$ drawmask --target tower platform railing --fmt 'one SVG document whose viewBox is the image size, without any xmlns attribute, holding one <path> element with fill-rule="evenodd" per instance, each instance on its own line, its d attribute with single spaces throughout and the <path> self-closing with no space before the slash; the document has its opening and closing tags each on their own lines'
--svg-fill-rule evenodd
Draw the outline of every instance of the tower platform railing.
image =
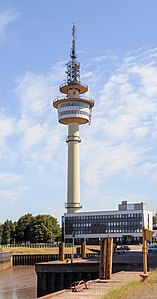
<svg viewBox="0 0 157 299">
<path fill-rule="evenodd" d="M 82 96 L 78 98 L 73 97 L 73 98 L 66 97 L 60 96 L 61 97 L 56 97 L 53 101 L 52 103 L 57 103 L 55 102 L 63 100 L 68 101 L 72 101 L 70 100 L 77 101 L 86 100 L 90 102 L 94 105 L 94 100 L 92 98 L 84 96 Z"/>
<path fill-rule="evenodd" d="M 69 84 L 65 82 L 61 84 L 60 83 L 59 88 L 61 88 L 65 86 L 69 87 L 67 86 L 71 87 L 73 84 L 75 88 L 76 85 L 86 87 L 84 88 L 88 89 L 88 85 L 84 83 L 78 82 L 80 83 L 74 82 L 76 83 L 72 83 L 72 82 Z"/>
</svg>

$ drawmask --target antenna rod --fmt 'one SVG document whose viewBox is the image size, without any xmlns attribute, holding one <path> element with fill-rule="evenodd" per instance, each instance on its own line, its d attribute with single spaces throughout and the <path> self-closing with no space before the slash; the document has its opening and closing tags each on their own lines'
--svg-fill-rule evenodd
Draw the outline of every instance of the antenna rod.
<svg viewBox="0 0 157 299">
<path fill-rule="evenodd" d="M 75 25 L 73 22 L 72 31 L 72 44 L 71 57 L 72 59 L 76 59 L 77 58 L 76 49 L 76 42 L 75 29 Z"/>
</svg>

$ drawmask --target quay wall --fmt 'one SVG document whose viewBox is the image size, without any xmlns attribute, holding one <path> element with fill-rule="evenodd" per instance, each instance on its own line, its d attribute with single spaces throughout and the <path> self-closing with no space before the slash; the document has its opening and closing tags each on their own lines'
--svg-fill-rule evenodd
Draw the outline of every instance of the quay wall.
<svg viewBox="0 0 157 299">
<path fill-rule="evenodd" d="M 74 263 L 66 263 L 66 261 L 60 262 L 39 263 L 35 265 L 35 268 L 37 276 L 37 293 L 38 297 L 44 296 L 60 290 L 70 288 L 72 283 L 73 282 L 82 280 L 86 281 L 96 279 L 99 277 L 99 263 L 98 259 L 92 260 L 93 259 L 84 260 L 76 262 L 74 259 Z M 130 253 L 123 254 L 121 255 L 115 254 L 113 258 L 112 273 L 123 271 L 143 271 L 143 258 L 141 252 L 134 253 Z M 151 269 L 157 268 L 157 264 L 156 253 L 154 255 L 153 253 L 148 255 L 148 271 Z"/>
<path fill-rule="evenodd" d="M 36 265 L 34 264 L 39 263 L 46 262 L 55 261 L 59 260 L 59 254 L 14 254 L 12 257 L 12 265 L 15 266 L 21 266 Z M 87 254 L 85 255 L 89 258 L 95 257 L 98 258 L 98 255 L 94 253 L 90 253 L 92 254 Z M 65 259 L 71 259 L 71 254 L 65 254 Z M 78 257 L 78 255 L 76 254 L 74 254 L 74 258 Z"/>
<path fill-rule="evenodd" d="M 37 264 L 36 263 L 35 268 L 37 275 L 37 297 L 40 297 L 63 289 L 67 289 L 72 286 L 71 285 L 73 282 L 82 280 L 86 281 L 93 280 L 97 278 L 98 278 L 99 268 L 99 263 L 97 262 L 93 262 L 81 261 L 83 262 L 65 263 L 47 263 Z"/>
<path fill-rule="evenodd" d="M 35 268 L 37 276 L 37 297 L 40 297 L 46 295 L 65 289 L 69 289 L 73 282 L 84 280 L 86 282 L 90 280 L 94 280 L 99 278 L 99 261 L 89 261 L 83 262 L 66 263 L 64 262 L 61 264 L 54 264 L 53 262 L 49 263 L 39 263 L 35 265 Z M 129 271 L 142 270 L 142 263 L 136 261 L 136 263 L 129 262 L 125 263 L 125 262 L 114 263 L 112 269 L 112 274 L 121 271 Z"/>
<path fill-rule="evenodd" d="M 0 252 L 0 271 L 10 268 L 12 265 L 12 253 L 8 252 Z"/>
</svg>

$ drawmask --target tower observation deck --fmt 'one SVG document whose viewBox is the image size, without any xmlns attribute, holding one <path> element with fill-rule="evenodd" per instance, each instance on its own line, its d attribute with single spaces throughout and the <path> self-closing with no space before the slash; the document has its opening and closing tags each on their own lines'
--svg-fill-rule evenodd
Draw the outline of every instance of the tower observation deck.
<svg viewBox="0 0 157 299">
<path fill-rule="evenodd" d="M 79 144 L 81 141 L 79 135 L 79 125 L 91 122 L 91 117 L 92 109 L 94 105 L 94 101 L 89 98 L 84 96 L 80 96 L 88 91 L 88 86 L 80 82 L 80 64 L 77 59 L 75 30 L 75 26 L 73 23 L 72 30 L 72 46 L 70 56 L 70 60 L 67 64 L 67 68 L 66 72 L 67 78 L 66 83 L 61 84 L 59 88 L 60 92 L 66 96 L 58 97 L 53 101 L 53 105 L 58 111 L 58 119 L 61 124 L 68 125 L 68 135 L 67 139 L 68 147 L 68 173 L 67 196 L 67 204 L 66 202 L 67 213 L 72 213 L 77 212 L 81 209 L 80 200 L 80 167 L 79 148 Z"/>
</svg>

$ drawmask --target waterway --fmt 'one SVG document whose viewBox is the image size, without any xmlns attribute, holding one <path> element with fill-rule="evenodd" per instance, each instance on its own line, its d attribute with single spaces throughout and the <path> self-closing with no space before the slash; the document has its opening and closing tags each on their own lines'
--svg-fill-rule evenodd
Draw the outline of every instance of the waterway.
<svg viewBox="0 0 157 299">
<path fill-rule="evenodd" d="M 0 299 L 36 299 L 37 297 L 37 287 L 36 278 L 35 267 L 33 266 L 26 266 L 28 267 L 22 266 L 23 267 L 17 266 L 19 267 L 13 267 L 9 269 L 0 272 Z"/>
</svg>

